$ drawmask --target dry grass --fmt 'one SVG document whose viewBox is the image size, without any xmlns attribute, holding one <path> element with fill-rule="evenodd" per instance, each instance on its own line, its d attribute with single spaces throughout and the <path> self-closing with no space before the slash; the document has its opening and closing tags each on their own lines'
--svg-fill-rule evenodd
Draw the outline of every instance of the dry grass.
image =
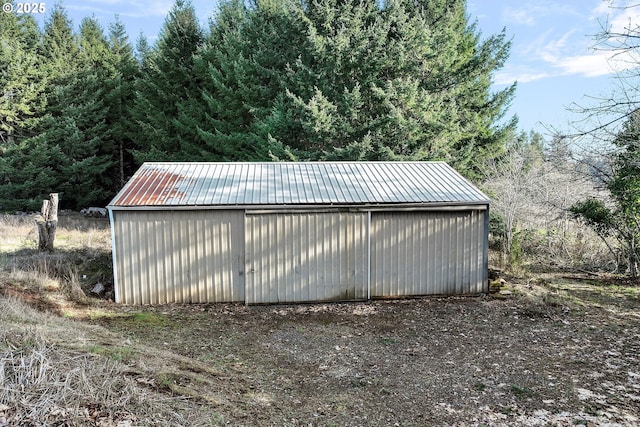
<svg viewBox="0 0 640 427">
<path fill-rule="evenodd" d="M 66 251 L 77 249 L 110 250 L 111 246 L 110 237 L 110 232 L 108 228 L 108 220 L 103 218 L 85 218 L 76 214 L 60 215 L 56 235 L 55 248 Z M 6 253 L 26 249 L 36 249 L 38 242 L 38 233 L 34 218 L 28 215 L 21 216 L 11 215 L 0 215 L 0 253 Z"/>
<path fill-rule="evenodd" d="M 111 278 L 110 237 L 107 221 L 76 216 L 60 218 L 53 254 L 37 252 L 37 230 L 31 217 L 0 215 L 0 362 L 0 425 L 40 426 L 45 425 L 88 426 L 178 426 L 209 425 L 209 419 L 216 419 L 216 414 L 209 410 L 200 410 L 199 405 L 183 395 L 174 395 L 156 379 L 156 371 L 161 364 L 157 363 L 137 367 L 132 365 L 141 353 L 162 354 L 157 351 L 136 347 L 125 338 L 110 333 L 103 328 L 81 323 L 65 318 L 85 309 L 86 305 L 99 305 L 101 301 L 85 296 L 86 289 L 97 281 L 107 281 Z M 171 355 L 161 355 L 165 363 L 172 363 Z"/>
<path fill-rule="evenodd" d="M 0 273 L 4 283 L 13 289 L 26 290 L 32 293 L 40 293 L 47 291 L 61 290 L 69 300 L 76 303 L 85 304 L 89 302 L 82 289 L 100 281 L 110 281 L 112 276 L 110 253 L 111 246 L 108 222 L 104 219 L 86 218 L 76 215 L 60 215 L 56 237 L 54 253 L 42 253 L 37 250 L 37 229 L 33 217 L 27 216 L 1 215 L 0 220 Z"/>
<path fill-rule="evenodd" d="M 111 426 L 152 425 L 157 426 L 204 425 L 207 414 L 184 398 L 171 396 L 156 390 L 149 381 L 141 381 L 140 372 L 133 369 L 113 354 L 96 351 L 96 342 L 104 342 L 103 347 L 115 348 L 115 337 L 104 333 L 103 329 L 78 324 L 73 321 L 34 310 L 15 299 L 0 297 L 0 385 L 0 425 L 39 426 L 43 425 L 92 426 Z"/>
</svg>

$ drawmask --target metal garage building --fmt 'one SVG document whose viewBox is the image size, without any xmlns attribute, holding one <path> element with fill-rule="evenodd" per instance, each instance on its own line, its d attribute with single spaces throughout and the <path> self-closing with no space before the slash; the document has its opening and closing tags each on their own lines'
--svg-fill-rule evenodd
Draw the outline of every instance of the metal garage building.
<svg viewBox="0 0 640 427">
<path fill-rule="evenodd" d="M 489 199 L 444 162 L 301 162 L 297 163 L 144 163 L 108 206 L 111 223 L 116 301 L 129 304 L 159 304 L 173 302 L 223 302 L 270 303 L 345 300 L 443 294 L 473 294 L 487 291 Z"/>
</svg>

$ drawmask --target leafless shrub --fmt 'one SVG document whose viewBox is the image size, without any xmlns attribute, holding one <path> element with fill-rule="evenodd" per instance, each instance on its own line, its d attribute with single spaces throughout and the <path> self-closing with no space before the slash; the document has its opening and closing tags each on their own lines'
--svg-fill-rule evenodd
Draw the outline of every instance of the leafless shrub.
<svg viewBox="0 0 640 427">
<path fill-rule="evenodd" d="M 503 251 L 503 256 L 497 259 L 499 267 L 517 268 L 522 267 L 538 267 L 542 269 L 567 269 L 578 268 L 590 270 L 611 270 L 616 264 L 605 243 L 586 225 L 574 219 L 569 210 L 576 202 L 598 194 L 599 190 L 592 179 L 580 169 L 581 165 L 571 159 L 570 152 L 566 147 L 556 145 L 546 150 L 523 142 L 513 144 L 500 162 L 493 162 L 487 165 L 486 180 L 483 187 L 492 197 L 492 213 L 503 222 L 498 225 L 499 235 L 492 240 L 495 248 Z"/>
</svg>

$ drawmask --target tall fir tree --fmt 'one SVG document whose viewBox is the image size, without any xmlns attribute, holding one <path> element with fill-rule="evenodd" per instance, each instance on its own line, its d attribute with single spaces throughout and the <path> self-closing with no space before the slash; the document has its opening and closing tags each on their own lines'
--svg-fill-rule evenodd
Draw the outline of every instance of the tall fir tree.
<svg viewBox="0 0 640 427">
<path fill-rule="evenodd" d="M 115 186 L 107 172 L 113 165 L 113 154 L 115 150 L 106 121 L 107 109 L 104 83 L 106 76 L 105 63 L 109 54 L 108 44 L 103 30 L 94 18 L 86 18 L 81 22 L 79 34 L 75 36 L 70 32 L 59 32 L 68 34 L 76 49 L 75 62 L 68 63 L 64 71 L 56 77 L 48 98 L 47 116 L 43 122 L 37 139 L 51 146 L 58 146 L 64 157 L 56 167 L 57 186 L 56 191 L 61 193 L 61 205 L 67 208 L 78 209 L 94 204 L 105 204 Z M 62 46 L 68 45 L 64 39 Z"/>
<path fill-rule="evenodd" d="M 14 137 L 10 143 L 2 147 L 2 155 L 0 159 L 0 172 L 3 185 L 0 185 L 0 202 L 4 210 L 37 210 L 42 199 L 48 197 L 48 193 L 59 191 L 60 176 L 66 163 L 66 157 L 59 146 L 49 143 L 42 134 L 49 119 L 49 103 L 60 77 L 66 74 L 68 66 L 65 62 L 65 58 L 70 60 L 77 51 L 70 22 L 62 8 L 56 5 L 45 25 L 45 30 L 42 36 L 32 37 L 38 33 L 34 22 L 27 23 L 26 31 L 21 32 L 22 36 L 12 40 L 26 40 L 32 51 L 37 52 L 37 60 L 32 59 L 28 62 L 34 67 L 20 75 L 28 79 L 19 83 L 19 92 L 24 93 L 35 88 L 38 101 L 37 111 L 30 111 L 29 128 L 22 127 L 19 137 Z M 3 14 L 2 20 L 11 19 L 12 14 Z M 0 29 L 7 30 L 9 26 L 1 25 Z M 3 42 L 3 47 L 9 46 Z"/>
<path fill-rule="evenodd" d="M 221 5 L 221 11 L 213 22 L 208 40 L 196 57 L 197 72 L 200 77 L 201 92 L 181 102 L 179 124 L 193 147 L 188 150 L 200 158 L 225 160 L 277 158 L 323 160 L 335 159 L 364 160 L 446 160 L 469 175 L 474 175 L 486 159 L 499 155 L 516 124 L 515 119 L 501 122 L 515 90 L 514 86 L 496 93 L 491 93 L 491 78 L 507 58 L 510 45 L 503 33 L 482 39 L 474 24 L 468 22 L 464 0 L 448 1 L 372 0 L 256 1 L 248 4 L 239 0 L 231 0 Z"/>
<path fill-rule="evenodd" d="M 305 7 L 309 22 L 307 42 L 294 70 L 300 77 L 288 91 L 290 103 L 281 104 L 285 110 L 278 113 L 280 117 L 294 117 L 294 125 L 286 124 L 287 133 L 274 132 L 283 143 L 296 147 L 301 157 L 320 159 L 421 160 L 445 160 L 470 175 L 476 173 L 483 161 L 499 154 L 516 125 L 515 118 L 503 125 L 499 124 L 513 95 L 515 86 L 494 94 L 490 90 L 492 74 L 502 66 L 508 55 L 510 45 L 503 33 L 482 41 L 474 25 L 468 23 L 464 1 L 388 1 L 381 8 L 378 2 L 321 0 L 311 2 Z"/>
<path fill-rule="evenodd" d="M 39 54 L 39 47 L 41 36 L 36 23 L 31 15 L 17 15 L 13 13 L 2 13 L 0 17 L 0 144 L 16 143 L 28 136 L 34 121 L 41 114 L 45 104 L 43 94 L 45 83 L 41 65 L 42 61 Z"/>
<path fill-rule="evenodd" d="M 200 27 L 192 4 L 187 0 L 176 0 L 164 23 L 157 42 L 153 49 L 144 55 L 142 62 L 141 76 L 137 85 L 137 96 L 132 111 L 132 115 L 139 130 L 135 136 L 137 147 L 133 152 L 137 161 L 158 160 L 189 160 L 189 152 L 181 147 L 182 136 L 176 122 L 178 115 L 178 106 L 181 102 L 194 96 L 199 90 L 200 84 L 194 71 L 194 56 L 204 39 L 203 31 Z"/>
<path fill-rule="evenodd" d="M 266 160 L 287 155 L 279 143 L 269 137 L 269 128 L 259 120 L 270 114 L 274 103 L 286 90 L 285 77 L 288 64 L 296 60 L 297 48 L 304 35 L 294 27 L 294 21 L 302 16 L 291 1 L 260 0 L 250 9 L 242 0 L 233 0 L 221 5 L 219 13 L 211 25 L 209 36 L 195 58 L 196 71 L 202 84 L 199 91 L 181 104 L 179 125 L 193 146 L 190 151 L 197 159 L 215 161 L 250 160 Z"/>
<path fill-rule="evenodd" d="M 118 188 L 123 186 L 127 178 L 133 174 L 135 167 L 135 162 L 131 153 L 134 148 L 134 137 L 136 126 L 130 115 L 135 99 L 135 83 L 139 75 L 139 66 L 128 38 L 125 27 L 117 16 L 115 22 L 110 25 L 108 38 L 109 54 L 105 65 L 107 74 L 105 81 L 105 97 L 108 107 L 106 120 L 115 149 L 114 154 L 114 166 L 109 173 Z"/>
</svg>

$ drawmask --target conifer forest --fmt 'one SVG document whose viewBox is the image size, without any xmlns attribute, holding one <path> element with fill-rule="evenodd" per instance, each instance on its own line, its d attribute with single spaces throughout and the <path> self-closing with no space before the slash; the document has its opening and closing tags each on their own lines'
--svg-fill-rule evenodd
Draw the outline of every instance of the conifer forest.
<svg viewBox="0 0 640 427">
<path fill-rule="evenodd" d="M 504 34 L 482 36 L 467 16 L 464 1 L 302 1 L 296 0 L 224 1 L 206 29 L 201 28 L 190 2 L 176 0 L 153 46 L 142 37 L 133 42 L 117 18 L 105 29 L 91 16 L 73 24 L 61 4 L 53 7 L 41 29 L 31 15 L 0 14 L 0 210 L 36 210 L 42 197 L 53 191 L 61 193 L 61 207 L 68 209 L 105 205 L 143 161 L 434 160 L 445 160 L 469 177 L 479 177 L 483 163 L 500 155 L 516 124 L 515 118 L 503 120 L 516 86 L 495 93 L 490 89 L 492 76 L 509 55 L 509 43 Z"/>
</svg>

